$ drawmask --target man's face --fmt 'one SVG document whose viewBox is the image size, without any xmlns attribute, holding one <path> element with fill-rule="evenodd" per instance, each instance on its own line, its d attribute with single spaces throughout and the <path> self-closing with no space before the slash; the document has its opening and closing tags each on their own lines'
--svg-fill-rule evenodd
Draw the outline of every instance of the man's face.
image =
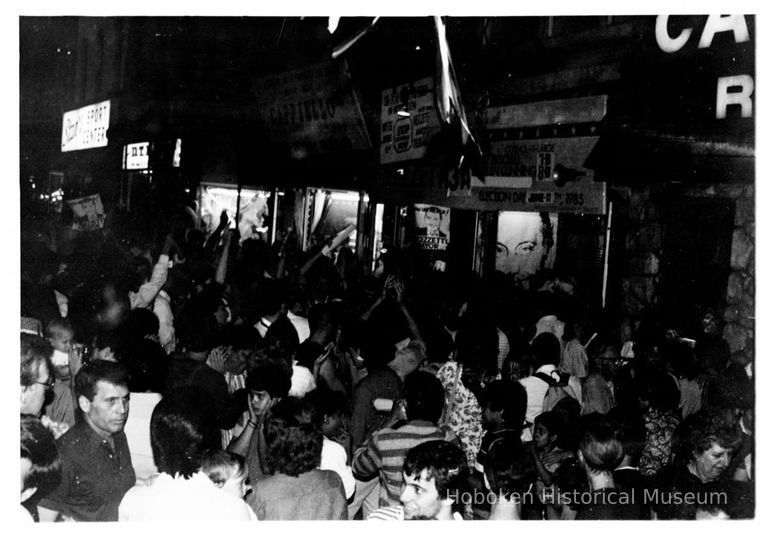
<svg viewBox="0 0 768 537">
<path fill-rule="evenodd" d="M 439 498 L 436 488 L 434 478 L 426 478 L 427 470 L 423 470 L 419 476 L 403 474 L 404 479 L 404 483 L 400 498 L 404 508 L 404 517 L 406 520 L 417 519 L 432 519 L 436 517 L 444 507 L 444 501 Z"/>
<path fill-rule="evenodd" d="M 129 412 L 130 394 L 127 387 L 115 385 L 107 381 L 97 381 L 95 394 L 91 402 L 84 396 L 79 396 L 79 405 L 87 420 L 96 431 L 103 436 L 108 436 L 123 431 Z"/>
<path fill-rule="evenodd" d="M 257 415 L 262 415 L 266 412 L 270 405 L 272 398 L 270 394 L 265 390 L 261 390 L 259 391 L 250 391 L 250 397 L 251 405 Z"/>
<path fill-rule="evenodd" d="M 544 426 L 539 424 L 534 427 L 534 441 L 535 445 L 538 449 L 542 449 L 548 446 L 552 440 L 549 430 Z"/>
<path fill-rule="evenodd" d="M 727 449 L 722 447 L 717 443 L 713 443 L 710 448 L 702 453 L 698 454 L 694 457 L 694 464 L 698 474 L 705 482 L 709 482 L 718 478 L 728 465 L 731 459 L 732 449 Z"/>
<path fill-rule="evenodd" d="M 41 362 L 38 371 L 36 382 L 31 385 L 22 388 L 21 407 L 21 413 L 34 415 L 35 416 L 40 416 L 45 400 L 46 394 L 49 388 L 48 384 L 51 382 L 49 368 L 45 362 Z"/>
<path fill-rule="evenodd" d="M 426 212 L 424 216 L 424 220 L 426 229 L 428 234 L 438 234 L 439 228 L 441 221 L 441 217 L 439 213 L 435 212 Z"/>
</svg>

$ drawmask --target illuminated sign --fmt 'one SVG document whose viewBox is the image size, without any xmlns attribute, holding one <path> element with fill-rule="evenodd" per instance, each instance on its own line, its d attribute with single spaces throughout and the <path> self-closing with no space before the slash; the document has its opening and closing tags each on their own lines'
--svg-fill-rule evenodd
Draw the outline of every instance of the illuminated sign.
<svg viewBox="0 0 768 537">
<path fill-rule="evenodd" d="M 130 170 L 143 170 L 149 168 L 149 142 L 142 142 L 140 143 L 128 144 L 124 146 L 123 157 L 123 169 Z"/>
<path fill-rule="evenodd" d="M 109 127 L 110 113 L 110 100 L 97 103 L 79 109 L 65 112 L 63 116 L 62 141 L 61 151 L 65 152 L 100 147 L 106 147 L 108 143 L 107 132 Z"/>
</svg>

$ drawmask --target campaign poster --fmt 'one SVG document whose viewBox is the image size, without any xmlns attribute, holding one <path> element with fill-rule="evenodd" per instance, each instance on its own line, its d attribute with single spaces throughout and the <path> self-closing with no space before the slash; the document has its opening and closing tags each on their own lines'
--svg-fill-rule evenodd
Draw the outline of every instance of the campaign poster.
<svg viewBox="0 0 768 537">
<path fill-rule="evenodd" d="M 450 208 L 427 204 L 414 204 L 415 224 L 415 236 L 420 246 L 423 250 L 434 251 L 446 250 L 450 241 Z"/>
<path fill-rule="evenodd" d="M 105 211 L 99 194 L 89 196 L 66 201 L 74 215 L 72 229 L 79 231 L 91 231 L 104 228 L 105 218 Z"/>
<path fill-rule="evenodd" d="M 556 255 L 557 232 L 558 216 L 554 213 L 525 212 L 513 211 L 503 211 L 499 213 L 498 222 L 496 254 L 496 270 L 513 275 L 517 281 L 529 281 L 544 270 L 553 268 Z"/>
</svg>

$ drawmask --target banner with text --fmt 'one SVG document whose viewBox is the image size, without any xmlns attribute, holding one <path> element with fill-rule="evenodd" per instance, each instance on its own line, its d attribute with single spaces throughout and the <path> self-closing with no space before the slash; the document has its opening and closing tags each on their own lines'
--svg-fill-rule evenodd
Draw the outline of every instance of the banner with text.
<svg viewBox="0 0 768 537">
<path fill-rule="evenodd" d="M 260 115 L 265 124 L 268 137 L 279 146 L 287 146 L 292 158 L 301 158 L 313 154 L 371 148 L 371 144 L 354 87 L 345 62 L 317 64 L 309 67 L 276 74 L 257 79 L 254 84 L 254 95 Z"/>
</svg>

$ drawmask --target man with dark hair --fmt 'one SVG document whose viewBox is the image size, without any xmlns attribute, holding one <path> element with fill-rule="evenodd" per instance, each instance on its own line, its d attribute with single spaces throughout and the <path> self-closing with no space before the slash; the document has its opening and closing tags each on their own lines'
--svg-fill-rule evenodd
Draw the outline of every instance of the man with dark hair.
<svg viewBox="0 0 768 537">
<path fill-rule="evenodd" d="M 52 433 L 45 427 L 37 417 L 22 414 L 20 421 L 20 432 L 21 466 L 20 470 L 21 486 L 21 505 L 26 504 L 27 509 L 33 512 L 33 517 L 37 519 L 36 501 L 43 497 L 57 485 L 61 477 L 61 467 L 58 450 Z"/>
<path fill-rule="evenodd" d="M 422 443 L 409 450 L 403 462 L 402 470 L 404 483 L 398 505 L 378 509 L 369 516 L 367 520 L 461 520 L 461 515 L 456 511 L 460 504 L 460 500 L 465 490 L 468 471 L 467 461 L 462 449 L 455 444 L 442 440 L 435 440 Z"/>
<path fill-rule="evenodd" d="M 212 520 L 255 520 L 253 513 L 242 500 L 220 490 L 201 470 L 204 452 L 218 448 L 220 439 L 214 416 L 200 391 L 190 387 L 183 387 L 169 393 L 158 403 L 153 412 L 150 424 L 150 436 L 155 462 L 160 473 L 147 485 L 137 485 L 126 493 L 119 507 L 119 521 L 136 521 L 161 520 L 165 521 Z"/>
<path fill-rule="evenodd" d="M 58 440 L 62 464 L 62 479 L 57 489 L 39 503 L 40 518 L 44 521 L 54 521 L 60 514 L 67 519 L 79 521 L 117 521 L 118 506 L 123 496 L 135 483 L 136 478 L 126 437 L 123 431 L 129 411 L 128 373 L 119 363 L 96 360 L 82 367 L 75 377 L 75 391 L 82 419 Z"/>
<path fill-rule="evenodd" d="M 432 440 L 447 440 L 459 445 L 458 437 L 452 432 L 439 429 L 436 424 L 442 413 L 445 400 L 444 391 L 440 382 L 434 375 L 424 371 L 415 371 L 407 376 L 404 383 L 405 405 L 400 401 L 395 405 L 384 428 L 373 433 L 359 449 L 355 450 L 352 465 L 353 471 L 358 478 L 365 479 L 378 474 L 381 487 L 387 492 L 380 499 L 380 507 L 398 505 L 403 480 L 402 463 L 408 450 L 424 442 Z"/>
<path fill-rule="evenodd" d="M 267 416 L 264 429 L 267 448 L 267 462 L 273 474 L 254 483 L 253 491 L 247 500 L 260 520 L 347 520 L 347 503 L 341 478 L 335 471 L 318 469 L 321 460 L 322 432 L 306 417 L 309 412 L 305 401 L 289 396 L 273 406 Z"/>
<path fill-rule="evenodd" d="M 52 389 L 54 381 L 50 373 L 52 369 L 50 358 L 53 352 L 53 348 L 47 341 L 40 337 L 28 334 L 21 334 L 20 365 L 20 410 L 22 414 L 29 414 L 39 417 L 43 407 L 47 390 Z"/>
<path fill-rule="evenodd" d="M 182 351 L 171 360 L 166 386 L 166 391 L 183 386 L 193 386 L 205 392 L 209 398 L 208 404 L 214 409 L 218 428 L 229 429 L 235 426 L 239 417 L 246 409 L 246 398 L 244 392 L 236 392 L 230 395 L 227 383 L 223 374 L 207 363 L 209 353 L 215 347 L 216 321 L 212 313 L 195 308 L 190 310 L 182 311 L 177 323 L 178 348 Z"/>
<path fill-rule="evenodd" d="M 254 483 L 268 473 L 267 465 L 266 446 L 264 435 L 264 418 L 268 410 L 282 398 L 287 396 L 291 383 L 289 374 L 282 364 L 268 361 L 260 364 L 250 371 L 246 379 L 246 386 L 249 418 L 242 432 L 230 442 L 227 450 L 245 458 L 248 464 L 251 483 Z"/>
</svg>

